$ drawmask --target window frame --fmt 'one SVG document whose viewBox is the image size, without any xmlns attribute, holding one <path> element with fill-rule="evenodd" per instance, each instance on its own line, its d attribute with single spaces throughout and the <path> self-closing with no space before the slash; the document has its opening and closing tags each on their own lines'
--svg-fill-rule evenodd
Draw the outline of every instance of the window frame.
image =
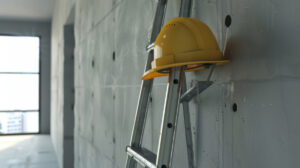
<svg viewBox="0 0 300 168">
<path fill-rule="evenodd" d="M 0 74 L 37 74 L 38 76 L 39 86 L 38 93 L 39 91 L 38 97 L 39 95 L 38 102 L 39 100 L 39 105 L 38 110 L 8 110 L 6 111 L 0 110 L 0 113 L 15 112 L 19 112 L 23 113 L 30 112 L 38 112 L 38 118 L 39 116 L 38 123 L 39 127 L 38 132 L 28 133 L 22 133 L 0 134 L 0 136 L 5 136 L 24 135 L 34 135 L 41 134 L 41 95 L 41 57 L 42 53 L 41 49 L 42 41 L 42 36 L 38 34 L 31 34 L 13 33 L 0 33 L 0 36 L 4 36 L 19 37 L 35 37 L 39 39 L 39 53 L 38 57 L 39 65 L 39 69 L 38 73 L 34 72 L 35 73 L 29 72 L 30 73 L 24 72 L 0 72 Z"/>
</svg>

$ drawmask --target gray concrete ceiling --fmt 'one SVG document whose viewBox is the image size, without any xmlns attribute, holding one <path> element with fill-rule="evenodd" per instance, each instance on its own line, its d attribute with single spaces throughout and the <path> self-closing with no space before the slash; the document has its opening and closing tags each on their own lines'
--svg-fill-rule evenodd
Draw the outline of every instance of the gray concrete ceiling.
<svg viewBox="0 0 300 168">
<path fill-rule="evenodd" d="M 13 20 L 37 20 L 42 21 L 51 20 L 53 12 L 54 4 L 54 0 L 0 0 L 0 19 Z"/>
</svg>

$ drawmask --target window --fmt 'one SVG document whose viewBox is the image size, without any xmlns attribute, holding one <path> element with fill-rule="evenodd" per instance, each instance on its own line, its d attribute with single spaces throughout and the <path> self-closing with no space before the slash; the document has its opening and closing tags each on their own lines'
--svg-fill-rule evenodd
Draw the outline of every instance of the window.
<svg viewBox="0 0 300 168">
<path fill-rule="evenodd" d="M 39 114 L 40 110 L 39 107 L 40 67 L 39 63 L 40 47 L 40 41 L 39 37 L 25 36 L 0 36 L 0 126 L 0 134 L 14 134 L 35 133 L 39 133 Z"/>
</svg>

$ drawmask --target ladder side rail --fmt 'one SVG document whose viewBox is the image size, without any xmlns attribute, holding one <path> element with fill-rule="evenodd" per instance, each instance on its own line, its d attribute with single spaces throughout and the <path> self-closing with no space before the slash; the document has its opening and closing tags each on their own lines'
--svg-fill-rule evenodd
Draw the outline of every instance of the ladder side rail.
<svg viewBox="0 0 300 168">
<path fill-rule="evenodd" d="M 177 123 L 178 113 L 179 113 L 178 106 L 180 97 L 181 89 L 182 76 L 183 72 L 183 67 L 175 67 L 170 70 L 168 85 L 165 99 L 165 103 L 164 108 L 160 134 L 159 139 L 158 151 L 157 155 L 156 164 L 157 168 L 170 168 L 173 154 L 175 136 Z"/>
<path fill-rule="evenodd" d="M 189 168 L 194 168 L 194 152 L 192 134 L 191 125 L 191 121 L 189 107 L 188 102 L 182 102 L 183 109 L 184 123 L 185 128 L 186 144 L 187 148 L 188 162 Z M 179 15 L 179 16 L 184 17 L 190 17 L 191 14 L 192 0 L 181 0 Z M 185 93 L 187 90 L 187 84 L 186 77 L 185 73 L 183 73 L 182 78 L 182 86 L 181 95 Z"/>
<path fill-rule="evenodd" d="M 190 17 L 191 10 L 192 4 L 192 0 L 181 0 L 179 15 L 181 17 Z"/>
<path fill-rule="evenodd" d="M 147 114 L 147 110 L 149 98 L 151 91 L 153 83 L 153 79 L 142 81 L 138 104 L 136 112 L 134 126 L 132 132 L 130 144 L 130 146 L 139 147 L 141 147 L 142 140 Z M 164 20 L 165 12 L 166 8 L 167 0 L 159 0 L 157 4 L 157 7 L 155 17 L 153 23 L 153 27 L 151 36 L 150 43 L 153 43 L 158 35 L 163 24 Z M 150 51 L 148 55 L 147 60 L 145 67 L 145 72 L 150 69 L 151 69 L 151 63 L 153 60 L 153 51 Z M 129 168 L 135 168 L 136 166 L 136 162 L 132 157 L 128 156 L 127 157 L 126 167 Z"/>
<path fill-rule="evenodd" d="M 183 111 L 184 123 L 185 128 L 186 144 L 187 148 L 188 162 L 189 168 L 194 168 L 194 153 L 192 132 L 191 125 L 191 120 L 189 108 L 188 102 L 184 101 L 186 102 L 182 102 Z M 183 73 L 182 82 L 182 88 L 181 95 L 187 91 L 187 86 L 185 73 Z"/>
</svg>

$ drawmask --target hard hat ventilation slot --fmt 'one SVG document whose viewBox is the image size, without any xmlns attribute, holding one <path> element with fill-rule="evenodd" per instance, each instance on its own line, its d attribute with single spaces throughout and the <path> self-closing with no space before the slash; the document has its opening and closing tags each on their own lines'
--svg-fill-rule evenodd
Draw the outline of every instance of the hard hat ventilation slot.
<svg viewBox="0 0 300 168">
<path fill-rule="evenodd" d="M 169 24 L 165 26 L 167 27 L 165 28 L 171 28 L 176 26 L 178 24 Z"/>
</svg>

